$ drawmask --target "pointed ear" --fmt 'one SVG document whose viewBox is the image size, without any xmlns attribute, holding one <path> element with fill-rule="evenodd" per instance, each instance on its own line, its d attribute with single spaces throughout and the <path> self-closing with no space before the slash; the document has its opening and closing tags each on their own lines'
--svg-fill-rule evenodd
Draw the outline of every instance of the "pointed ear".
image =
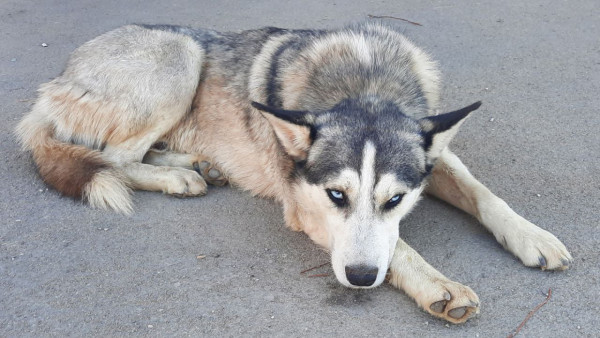
<svg viewBox="0 0 600 338">
<path fill-rule="evenodd" d="M 437 158 L 452 139 L 457 132 L 460 126 L 471 112 L 477 109 L 481 106 L 481 101 L 479 101 L 467 107 L 455 111 L 434 116 L 430 116 L 419 120 L 425 139 L 425 149 L 429 158 Z"/>
<path fill-rule="evenodd" d="M 273 128 L 278 139 L 285 150 L 290 156 L 296 160 L 305 160 L 309 149 L 312 144 L 314 136 L 314 116 L 311 112 L 302 111 L 286 110 L 267 106 L 256 102 L 252 102 L 252 106 L 262 112 Z"/>
</svg>

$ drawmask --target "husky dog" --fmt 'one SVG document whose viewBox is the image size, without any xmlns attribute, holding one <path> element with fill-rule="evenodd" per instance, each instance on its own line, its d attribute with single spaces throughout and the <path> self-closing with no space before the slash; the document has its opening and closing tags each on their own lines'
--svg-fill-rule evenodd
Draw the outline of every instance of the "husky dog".
<svg viewBox="0 0 600 338">
<path fill-rule="evenodd" d="M 460 324 L 479 311 L 479 298 L 470 288 L 445 278 L 399 237 L 399 221 L 410 211 L 424 191 L 474 215 L 503 246 L 528 266 L 561 270 L 567 268 L 572 256 L 557 238 L 516 214 L 508 205 L 476 180 L 447 146 L 469 113 L 479 107 L 479 102 L 453 112 L 438 114 L 439 75 L 434 62 L 395 28 L 373 23 L 363 23 L 332 31 L 267 28 L 234 33 L 161 25 L 127 25 L 99 36 L 74 51 L 62 75 L 40 87 L 38 100 L 16 129 L 24 149 L 31 152 L 43 180 L 63 194 L 85 200 L 94 206 L 128 213 L 132 212 L 131 189 L 150 190 L 178 196 L 198 196 L 207 193 L 207 184 L 231 184 L 259 196 L 273 198 L 282 204 L 286 223 L 293 230 L 304 231 L 311 239 L 331 252 L 332 267 L 339 282 L 347 287 L 370 288 L 383 283 L 389 270 L 389 282 L 403 290 L 430 314 Z"/>
</svg>

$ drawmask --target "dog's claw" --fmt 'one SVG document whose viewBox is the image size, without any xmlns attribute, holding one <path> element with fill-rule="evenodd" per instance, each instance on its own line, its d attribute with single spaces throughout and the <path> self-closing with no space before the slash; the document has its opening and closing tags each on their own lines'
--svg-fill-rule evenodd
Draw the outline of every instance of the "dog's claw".
<svg viewBox="0 0 600 338">
<path fill-rule="evenodd" d="M 545 270 L 547 266 L 547 263 L 545 257 L 541 256 L 539 258 L 539 264 L 542 270 Z"/>
<path fill-rule="evenodd" d="M 447 302 L 446 300 L 440 300 L 442 301 L 438 301 L 431 304 L 430 307 L 431 310 L 437 313 L 443 313 Z"/>
</svg>

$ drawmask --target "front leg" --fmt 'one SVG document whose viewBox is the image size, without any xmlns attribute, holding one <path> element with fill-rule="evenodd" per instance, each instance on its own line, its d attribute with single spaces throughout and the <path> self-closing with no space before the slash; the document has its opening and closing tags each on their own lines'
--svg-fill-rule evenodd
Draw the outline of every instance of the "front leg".
<svg viewBox="0 0 600 338">
<path fill-rule="evenodd" d="M 390 267 L 391 276 L 389 280 L 391 284 L 401 289 L 416 301 L 419 306 L 434 316 L 444 319 L 453 323 L 462 323 L 475 314 L 479 313 L 479 299 L 472 289 L 459 283 L 451 281 L 426 262 L 419 254 L 401 239 L 398 239 Z"/>
<path fill-rule="evenodd" d="M 543 269 L 566 269 L 572 258 L 566 248 L 555 236 L 531 223 L 513 211 L 503 200 L 496 196 L 470 174 L 467 168 L 456 155 L 446 149 L 437 161 L 435 165 L 427 192 L 463 210 L 476 217 L 495 237 L 501 245 L 520 259 L 527 266 L 539 266 Z"/>
</svg>

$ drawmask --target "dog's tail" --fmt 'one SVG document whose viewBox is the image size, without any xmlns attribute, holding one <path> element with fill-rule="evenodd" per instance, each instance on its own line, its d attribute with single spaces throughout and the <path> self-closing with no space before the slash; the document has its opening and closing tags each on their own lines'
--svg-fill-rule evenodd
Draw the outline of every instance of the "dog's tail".
<svg viewBox="0 0 600 338">
<path fill-rule="evenodd" d="M 37 102 L 33 109 L 18 125 L 15 132 L 21 143 L 24 150 L 32 152 L 35 163 L 43 180 L 64 195 L 85 200 L 92 206 L 106 209 L 110 208 L 122 213 L 128 214 L 132 212 L 131 190 L 127 179 L 123 172 L 103 159 L 100 152 L 86 147 L 63 142 L 55 137 L 55 128 L 53 122 L 47 120 L 47 114 L 43 111 L 45 105 Z"/>
</svg>

